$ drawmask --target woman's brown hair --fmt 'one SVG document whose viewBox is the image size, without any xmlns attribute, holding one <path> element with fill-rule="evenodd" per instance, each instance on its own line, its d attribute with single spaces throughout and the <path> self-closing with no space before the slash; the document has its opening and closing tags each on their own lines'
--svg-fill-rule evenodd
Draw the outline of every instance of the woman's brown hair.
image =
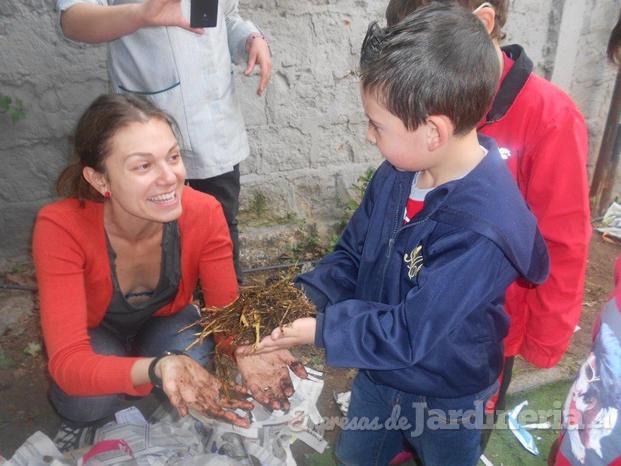
<svg viewBox="0 0 621 466">
<path fill-rule="evenodd" d="M 73 137 L 73 162 L 62 171 L 55 185 L 56 191 L 60 196 L 77 198 L 81 200 L 103 201 L 103 196 L 88 183 L 82 174 L 85 167 L 90 167 L 104 174 L 104 161 L 110 149 L 110 141 L 117 131 L 132 123 L 145 123 L 152 118 L 157 118 L 168 123 L 179 140 L 176 122 L 171 116 L 157 107 L 146 99 L 126 95 L 114 94 L 106 94 L 98 97 L 87 109 L 79 119 Z"/>
</svg>

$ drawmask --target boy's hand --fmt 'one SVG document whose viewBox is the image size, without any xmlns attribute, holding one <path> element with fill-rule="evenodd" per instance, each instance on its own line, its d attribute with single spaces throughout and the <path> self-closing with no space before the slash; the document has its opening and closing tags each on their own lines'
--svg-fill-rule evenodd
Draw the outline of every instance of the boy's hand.
<svg viewBox="0 0 621 466">
<path fill-rule="evenodd" d="M 256 349 L 256 353 L 263 353 L 279 349 L 287 349 L 296 346 L 314 343 L 316 328 L 316 318 L 307 317 L 298 319 L 294 321 L 290 324 L 282 327 L 277 327 L 272 331 L 270 336 L 265 337 L 259 344 Z"/>
<path fill-rule="evenodd" d="M 247 67 L 244 73 L 247 77 L 251 74 L 256 64 L 261 67 L 260 80 L 257 90 L 257 95 L 261 96 L 266 88 L 270 77 L 272 66 L 271 54 L 268 43 L 263 35 L 255 32 L 250 34 L 247 39 L 245 47 L 248 54 L 248 62 Z"/>
<path fill-rule="evenodd" d="M 289 376 L 288 367 L 300 378 L 306 378 L 307 374 L 303 364 L 299 361 L 287 350 L 273 351 L 267 354 L 257 355 L 252 353 L 248 354 L 243 351 L 244 347 L 240 347 L 236 352 L 237 365 L 245 383 L 255 400 L 272 409 L 280 409 L 288 412 L 289 406 L 288 397 L 292 396 L 294 392 L 293 385 Z"/>
</svg>

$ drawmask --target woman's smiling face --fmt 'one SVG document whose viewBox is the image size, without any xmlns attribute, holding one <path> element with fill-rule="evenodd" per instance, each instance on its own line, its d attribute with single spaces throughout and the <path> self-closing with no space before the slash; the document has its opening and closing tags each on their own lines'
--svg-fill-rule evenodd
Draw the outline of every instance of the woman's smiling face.
<svg viewBox="0 0 621 466">
<path fill-rule="evenodd" d="M 134 122 L 118 130 L 110 140 L 107 157 L 104 162 L 106 190 L 110 192 L 110 200 L 115 210 L 143 220 L 161 222 L 171 222 L 181 215 L 181 198 L 186 175 L 178 143 L 168 123 L 158 118 L 151 118 L 144 123 Z"/>
</svg>

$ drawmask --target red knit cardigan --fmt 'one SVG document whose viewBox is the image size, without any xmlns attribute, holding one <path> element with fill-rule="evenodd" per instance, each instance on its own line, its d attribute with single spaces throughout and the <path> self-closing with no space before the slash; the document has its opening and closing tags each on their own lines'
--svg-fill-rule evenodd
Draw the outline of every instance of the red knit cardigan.
<svg viewBox="0 0 621 466">
<path fill-rule="evenodd" d="M 42 328 L 49 361 L 48 367 L 52 378 L 68 395 L 89 396 L 122 393 L 133 395 L 146 395 L 152 388 L 150 384 L 135 387 L 131 382 L 130 371 L 137 358 L 100 355 L 93 351 L 86 329 L 99 326 L 111 299 L 113 288 L 103 222 L 103 203 L 86 201 L 82 206 L 77 199 L 66 199 L 46 206 L 39 212 L 34 229 L 33 252 L 39 290 Z M 191 302 L 193 292 L 199 278 L 207 306 L 220 306 L 230 304 L 237 296 L 237 285 L 232 259 L 232 247 L 227 225 L 220 204 L 212 197 L 185 186 L 182 197 L 182 214 L 178 220 L 181 244 L 181 280 L 174 300 L 158 310 L 155 316 L 174 315 Z"/>
</svg>

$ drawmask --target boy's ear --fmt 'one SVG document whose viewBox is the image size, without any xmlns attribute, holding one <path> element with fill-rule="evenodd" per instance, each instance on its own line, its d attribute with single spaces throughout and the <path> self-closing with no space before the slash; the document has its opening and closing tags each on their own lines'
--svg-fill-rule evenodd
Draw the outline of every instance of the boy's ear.
<svg viewBox="0 0 621 466">
<path fill-rule="evenodd" d="M 445 145 L 454 131 L 454 126 L 450 118 L 444 115 L 431 115 L 426 119 L 427 129 L 427 147 L 429 151 L 433 151 Z"/>
<path fill-rule="evenodd" d="M 88 166 L 83 168 L 82 172 L 83 176 L 88 183 L 96 190 L 103 195 L 107 190 L 107 182 L 104 174 L 97 171 L 91 167 Z"/>
<path fill-rule="evenodd" d="M 491 35 L 494 29 L 495 25 L 495 11 L 493 7 L 489 6 L 484 6 L 472 12 L 480 19 L 488 33 Z"/>
</svg>

